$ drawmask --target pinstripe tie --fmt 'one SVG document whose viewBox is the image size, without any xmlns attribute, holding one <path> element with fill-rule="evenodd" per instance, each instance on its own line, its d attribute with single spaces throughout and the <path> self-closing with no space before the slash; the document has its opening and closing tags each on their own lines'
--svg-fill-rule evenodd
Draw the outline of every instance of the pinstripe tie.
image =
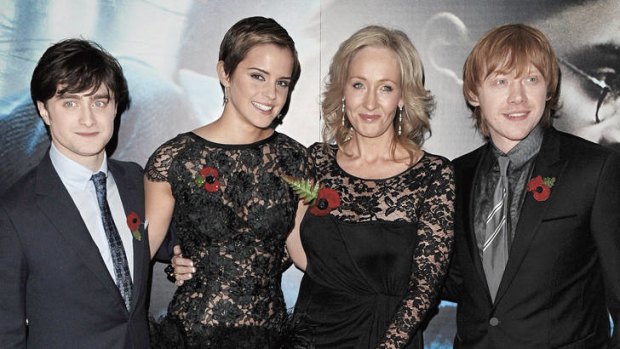
<svg viewBox="0 0 620 349">
<path fill-rule="evenodd" d="M 98 172 L 91 177 L 95 187 L 98 202 L 100 210 L 104 228 L 112 257 L 113 264 L 116 281 L 117 286 L 125 303 L 127 309 L 131 310 L 132 286 L 132 282 L 125 250 L 119 233 L 114 223 L 107 200 L 106 179 L 106 175 L 102 172 Z"/>
<path fill-rule="evenodd" d="M 509 249 L 509 242 L 507 218 L 508 207 L 507 200 L 507 190 L 508 186 L 507 171 L 509 163 L 509 158 L 505 156 L 499 156 L 498 159 L 500 170 L 500 177 L 494 191 L 493 200 L 493 206 L 486 219 L 485 241 L 483 247 L 483 265 L 492 300 L 494 301 L 508 259 Z"/>
</svg>

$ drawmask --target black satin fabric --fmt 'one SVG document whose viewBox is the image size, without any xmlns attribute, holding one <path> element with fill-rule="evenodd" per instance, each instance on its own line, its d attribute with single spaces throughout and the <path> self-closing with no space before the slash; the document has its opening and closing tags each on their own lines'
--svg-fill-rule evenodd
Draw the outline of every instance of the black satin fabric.
<svg viewBox="0 0 620 349">
<path fill-rule="evenodd" d="M 302 242 L 308 258 L 308 266 L 302 281 L 295 309 L 293 324 L 297 347 L 310 348 L 375 348 L 384 335 L 406 293 L 411 272 L 414 247 L 416 242 L 415 224 L 406 222 L 394 222 L 378 221 L 351 223 L 341 221 L 331 215 L 320 217 L 307 214 L 302 222 L 301 231 Z M 417 334 L 405 348 L 423 348 L 421 335 Z"/>
</svg>

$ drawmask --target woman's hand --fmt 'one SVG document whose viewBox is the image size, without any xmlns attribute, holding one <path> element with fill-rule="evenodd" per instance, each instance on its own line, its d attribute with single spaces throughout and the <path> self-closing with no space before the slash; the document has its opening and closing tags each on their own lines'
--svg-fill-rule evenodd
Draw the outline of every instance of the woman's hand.
<svg viewBox="0 0 620 349">
<path fill-rule="evenodd" d="M 196 271 L 192 261 L 186 258 L 183 258 L 181 249 L 179 245 L 174 245 L 174 255 L 171 260 L 171 264 L 170 266 L 172 270 L 166 267 L 169 278 L 174 278 L 176 286 L 180 286 L 183 285 L 184 281 L 191 279 Z"/>
</svg>

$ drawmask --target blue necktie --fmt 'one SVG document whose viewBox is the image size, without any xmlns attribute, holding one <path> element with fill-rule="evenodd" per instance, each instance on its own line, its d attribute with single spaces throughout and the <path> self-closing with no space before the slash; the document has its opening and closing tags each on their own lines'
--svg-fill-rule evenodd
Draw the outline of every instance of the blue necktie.
<svg viewBox="0 0 620 349">
<path fill-rule="evenodd" d="M 114 223 L 110 209 L 107 201 L 106 176 L 103 172 L 99 172 L 90 177 L 94 184 L 103 224 L 112 257 L 117 286 L 125 303 L 127 309 L 131 310 L 132 286 L 132 282 L 129 270 L 128 263 L 124 247 L 119 233 Z"/>
<path fill-rule="evenodd" d="M 508 209 L 507 202 L 507 192 L 508 186 L 507 171 L 509 163 L 508 157 L 499 155 L 498 159 L 500 170 L 500 176 L 494 191 L 493 202 L 493 207 L 487 217 L 486 224 L 485 241 L 483 247 L 483 265 L 492 300 L 494 301 L 508 260 L 509 250 L 509 240 L 507 218 Z"/>
</svg>

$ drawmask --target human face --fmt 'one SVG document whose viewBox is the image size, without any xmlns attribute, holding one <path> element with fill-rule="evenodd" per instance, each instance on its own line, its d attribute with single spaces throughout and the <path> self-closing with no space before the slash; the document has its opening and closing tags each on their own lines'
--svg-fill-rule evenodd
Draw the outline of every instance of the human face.
<svg viewBox="0 0 620 349">
<path fill-rule="evenodd" d="M 507 73 L 493 72 L 478 85 L 477 96 L 473 96 L 469 102 L 471 105 L 480 107 L 480 111 L 483 119 L 488 128 L 491 139 L 496 147 L 505 153 L 509 151 L 529 134 L 539 123 L 543 114 L 547 98 L 546 82 L 543 75 L 531 64 L 527 72 L 521 76 L 516 76 L 515 72 Z"/>
<path fill-rule="evenodd" d="M 390 48 L 369 46 L 361 49 L 352 57 L 349 67 L 344 92 L 346 107 L 346 114 L 356 137 L 369 138 L 376 138 L 381 137 L 390 138 L 394 137 L 394 129 L 393 122 L 397 108 L 403 105 L 401 94 L 401 76 L 399 62 L 395 53 Z"/>
<path fill-rule="evenodd" d="M 546 32 L 561 59 L 562 79 L 561 107 L 558 118 L 553 124 L 560 129 L 598 143 L 620 149 L 620 4 L 615 0 L 588 1 L 569 8 L 536 24 Z M 590 78 L 604 82 L 611 90 L 602 102 L 598 111 L 599 122 L 597 124 L 595 115 L 601 90 Z M 579 27 L 578 31 L 572 30 Z"/>
<path fill-rule="evenodd" d="M 293 55 L 289 49 L 270 44 L 256 45 L 249 50 L 246 56 L 237 66 L 231 77 L 223 71 L 223 62 L 218 62 L 218 72 L 221 82 L 228 91 L 228 102 L 225 107 L 224 116 L 229 115 L 237 121 L 247 129 L 255 129 L 262 130 L 267 129 L 278 115 L 287 100 L 294 62 Z"/>
<path fill-rule="evenodd" d="M 40 101 L 37 102 L 38 109 L 43 120 L 49 127 L 53 144 L 63 155 L 92 170 L 96 170 L 100 167 L 103 160 L 105 148 L 114 131 L 114 121 L 116 114 L 116 106 L 114 98 L 106 86 L 102 84 L 97 91 L 86 91 L 79 93 L 69 93 L 57 94 L 44 103 Z"/>
</svg>

